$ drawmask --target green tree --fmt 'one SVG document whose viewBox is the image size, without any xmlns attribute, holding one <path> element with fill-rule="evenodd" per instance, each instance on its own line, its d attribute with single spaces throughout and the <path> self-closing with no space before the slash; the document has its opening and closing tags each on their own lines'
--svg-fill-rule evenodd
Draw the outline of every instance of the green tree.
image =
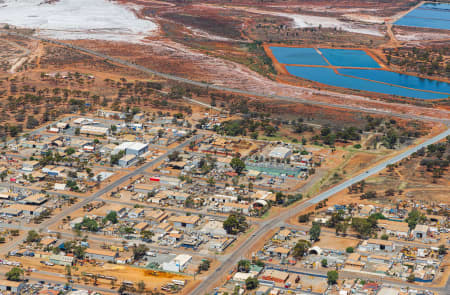
<svg viewBox="0 0 450 295">
<path fill-rule="evenodd" d="M 248 260 L 240 260 L 238 263 L 238 270 L 239 272 L 243 272 L 248 273 L 250 270 L 251 262 Z"/>
<path fill-rule="evenodd" d="M 245 280 L 245 285 L 247 290 L 253 290 L 257 288 L 259 284 L 259 282 L 257 278 L 253 277 L 250 277 Z"/>
<path fill-rule="evenodd" d="M 30 230 L 27 235 L 26 241 L 27 243 L 38 242 L 40 239 L 40 235 L 34 230 Z"/>
<path fill-rule="evenodd" d="M 438 249 L 439 256 L 440 255 L 445 255 L 447 252 L 446 246 L 443 244 L 441 244 Z"/>
<path fill-rule="evenodd" d="M 39 125 L 39 121 L 35 118 L 32 116 L 28 116 L 26 124 L 26 128 L 28 129 L 32 129 Z"/>
<path fill-rule="evenodd" d="M 327 259 L 322 259 L 321 262 L 322 267 L 327 267 L 328 265 Z"/>
<path fill-rule="evenodd" d="M 388 240 L 389 238 L 389 236 L 387 234 L 383 234 L 381 237 L 382 240 Z"/>
<path fill-rule="evenodd" d="M 77 259 L 84 259 L 86 247 L 80 246 L 74 246 L 72 250 L 73 253 Z"/>
<path fill-rule="evenodd" d="M 116 213 L 116 211 L 111 211 L 105 216 L 104 221 L 105 222 L 109 221 L 114 224 L 118 223 L 117 211 Z"/>
<path fill-rule="evenodd" d="M 241 172 L 245 169 L 245 165 L 244 161 L 243 161 L 239 158 L 236 157 L 231 160 L 230 165 L 234 170 L 236 173 L 241 174 Z"/>
<path fill-rule="evenodd" d="M 150 240 L 154 235 L 154 233 L 153 232 L 148 230 L 145 230 L 141 232 L 141 238 L 146 241 Z"/>
<path fill-rule="evenodd" d="M 74 148 L 70 147 L 66 149 L 65 152 L 66 154 L 70 156 L 71 155 L 75 153 L 76 151 Z"/>
<path fill-rule="evenodd" d="M 320 235 L 321 231 L 320 224 L 314 222 L 310 230 L 309 235 L 310 233 L 310 238 L 312 241 L 316 241 L 319 240 Z"/>
<path fill-rule="evenodd" d="M 408 217 L 406 218 L 406 222 L 407 222 L 409 227 L 411 230 L 415 229 L 416 225 L 420 223 L 423 223 L 426 219 L 425 215 L 415 208 L 408 213 Z"/>
<path fill-rule="evenodd" d="M 111 165 L 115 165 L 119 163 L 117 162 L 125 155 L 125 151 L 123 149 L 121 152 L 120 150 L 117 154 L 111 155 L 110 160 Z"/>
<path fill-rule="evenodd" d="M 372 235 L 373 231 L 373 224 L 366 219 L 364 218 L 353 218 L 352 221 L 351 225 L 354 230 L 362 237 L 364 238 L 369 237 Z"/>
<path fill-rule="evenodd" d="M 298 259 L 301 259 L 311 246 L 311 244 L 309 241 L 303 240 L 299 240 L 295 246 L 294 247 L 292 253 L 293 256 Z"/>
<path fill-rule="evenodd" d="M 214 187 L 216 183 L 214 179 L 215 178 L 211 176 L 211 178 L 210 176 L 207 180 L 208 185 L 212 187 Z"/>
<path fill-rule="evenodd" d="M 89 231 L 93 232 L 97 232 L 98 230 L 98 224 L 95 220 L 88 217 L 84 217 L 81 223 L 79 223 L 75 225 L 75 229 L 80 230 L 83 228 L 84 228 Z"/>
<path fill-rule="evenodd" d="M 134 245 L 132 249 L 133 253 L 133 256 L 135 260 L 138 260 L 145 256 L 145 254 L 149 249 L 145 244 L 141 244 L 139 245 Z"/>
<path fill-rule="evenodd" d="M 338 277 L 338 272 L 334 270 L 332 271 L 328 271 L 327 274 L 327 280 L 329 285 L 332 285 L 337 283 Z"/>
<path fill-rule="evenodd" d="M 2 171 L 0 174 L 0 180 L 3 182 L 6 177 L 7 177 L 8 173 L 7 171 Z"/>
<path fill-rule="evenodd" d="M 335 231 L 336 229 L 336 234 L 343 233 L 341 234 L 346 235 L 347 230 L 348 226 L 348 223 L 346 222 L 339 222 L 336 226 Z"/>
<path fill-rule="evenodd" d="M 233 213 L 229 215 L 229 216 L 223 223 L 223 228 L 225 229 L 228 234 L 236 234 L 244 231 L 248 228 L 248 224 L 245 217 L 241 214 Z"/>
<path fill-rule="evenodd" d="M 298 222 L 301 223 L 305 223 L 309 221 L 310 215 L 311 214 L 303 214 L 304 215 L 300 215 L 298 218 Z"/>
<path fill-rule="evenodd" d="M 410 282 L 414 282 L 415 280 L 415 276 L 412 272 L 407 278 L 407 281 Z"/>
<path fill-rule="evenodd" d="M 347 247 L 346 249 L 346 253 L 353 253 L 354 252 L 354 248 L 352 247 Z"/>
<path fill-rule="evenodd" d="M 211 261 L 207 259 L 203 259 L 198 268 L 198 273 L 200 273 L 200 272 L 209 270 Z"/>
<path fill-rule="evenodd" d="M 5 274 L 7 279 L 7 280 L 14 281 L 19 281 L 21 280 L 24 273 L 24 272 L 21 268 L 15 267 L 12 268 L 12 269 Z"/>
</svg>

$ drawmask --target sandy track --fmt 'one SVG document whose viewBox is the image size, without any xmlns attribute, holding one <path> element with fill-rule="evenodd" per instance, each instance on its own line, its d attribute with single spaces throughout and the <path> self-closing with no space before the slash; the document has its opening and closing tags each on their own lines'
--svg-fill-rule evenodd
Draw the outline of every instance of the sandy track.
<svg viewBox="0 0 450 295">
<path fill-rule="evenodd" d="M 309 101 L 314 104 L 328 105 L 332 107 L 340 106 L 358 111 L 370 111 L 396 114 L 403 114 L 407 117 L 421 119 L 420 117 L 436 118 L 446 120 L 450 120 L 450 112 L 443 109 L 436 109 L 406 104 L 374 100 L 366 97 L 312 89 L 286 84 L 271 80 L 252 71 L 243 65 L 230 61 L 211 56 L 191 49 L 185 46 L 163 38 L 159 38 L 155 40 L 148 40 L 147 45 L 135 45 L 115 43 L 113 47 L 109 43 L 86 41 L 78 41 L 73 44 L 113 57 L 134 62 L 152 70 L 195 81 L 205 81 L 219 87 L 223 87 L 225 91 L 237 92 L 224 88 L 232 88 L 251 96 L 262 96 L 266 98 L 287 100 L 293 103 L 296 101 L 300 102 Z"/>
<path fill-rule="evenodd" d="M 284 84 L 274 81 L 259 75 L 240 64 L 206 55 L 169 40 L 152 41 L 147 45 L 151 53 L 182 62 L 188 62 L 191 69 L 189 78 L 206 81 L 217 85 L 236 88 L 247 91 L 257 92 L 266 95 L 274 95 L 294 97 L 310 100 L 327 102 L 358 107 L 362 106 L 374 109 L 387 110 L 391 110 L 402 113 L 406 113 L 448 119 L 450 118 L 450 111 L 434 109 L 399 103 L 390 103 L 374 100 L 360 96 L 334 93 L 330 91 L 319 91 L 292 85 Z"/>
</svg>

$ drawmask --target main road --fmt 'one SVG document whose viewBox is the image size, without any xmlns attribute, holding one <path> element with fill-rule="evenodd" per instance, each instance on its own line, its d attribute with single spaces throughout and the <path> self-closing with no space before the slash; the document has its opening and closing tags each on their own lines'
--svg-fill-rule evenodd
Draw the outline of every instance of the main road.
<svg viewBox="0 0 450 295">
<path fill-rule="evenodd" d="M 389 165 L 397 162 L 409 156 L 413 153 L 422 148 L 441 140 L 450 134 L 448 128 L 445 132 L 386 161 L 312 198 L 289 209 L 286 213 L 264 221 L 260 225 L 250 237 L 234 250 L 228 259 L 224 262 L 204 280 L 190 293 L 195 295 L 205 293 L 210 290 L 223 276 L 223 274 L 230 270 L 246 252 L 249 249 L 267 232 L 283 224 L 285 220 L 297 214 L 303 210 L 370 176 L 379 172 L 384 169 Z M 390 116 L 408 119 L 425 120 L 442 123 L 450 126 L 450 120 L 448 119 L 420 116 L 406 113 L 401 113 L 355 106 L 343 105 L 303 99 L 299 98 L 254 92 L 196 81 L 156 71 L 129 61 L 109 56 L 100 52 L 74 45 L 58 41 L 3 30 L 4 33 L 54 44 L 89 54 L 122 65 L 139 70 L 145 73 L 158 76 L 166 79 L 193 85 L 204 88 L 235 93 L 239 94 L 291 102 L 350 110 Z M 116 187 L 128 179 L 137 175 L 163 158 L 170 152 L 169 152 L 105 187 L 90 197 L 63 211 L 45 223 L 41 224 L 40 229 L 45 229 L 73 211 L 80 208 L 84 205 Z M 308 89 L 316 94 L 321 94 L 335 96 L 338 94 L 327 92 Z M 17 246 L 17 242 L 12 245 Z"/>
<path fill-rule="evenodd" d="M 169 150 L 164 154 L 146 163 L 138 168 L 116 180 L 96 192 L 90 196 L 75 204 L 63 210 L 59 213 L 55 215 L 51 218 L 45 221 L 36 228 L 36 230 L 46 230 L 53 225 L 65 217 L 71 215 L 71 213 L 81 208 L 85 205 L 97 199 L 101 196 L 111 191 L 120 186 L 127 181 L 141 174 L 146 170 L 151 167 L 155 165 L 164 159 L 170 154 L 176 151 L 181 151 L 182 149 L 190 144 L 190 142 L 200 139 L 203 135 L 195 135 L 189 139 L 188 139 L 179 145 Z M 15 242 L 7 245 L 1 249 L 1 252 L 5 253 L 10 251 L 15 248 L 21 243 L 23 242 L 23 239 L 17 239 Z"/>
<path fill-rule="evenodd" d="M 233 269 L 240 259 L 245 256 L 252 247 L 269 231 L 283 225 L 285 220 L 290 218 L 301 212 L 309 207 L 318 203 L 332 196 L 337 193 L 362 180 L 381 171 L 390 165 L 398 162 L 408 157 L 422 148 L 440 141 L 450 135 L 450 128 L 442 133 L 395 156 L 374 167 L 369 169 L 342 183 L 326 191 L 321 193 L 314 197 L 291 208 L 287 211 L 270 219 L 266 220 L 252 233 L 250 237 L 238 246 L 226 261 L 225 261 L 197 286 L 191 293 L 191 295 L 199 295 L 207 293 L 216 286 L 226 273 Z"/>
</svg>

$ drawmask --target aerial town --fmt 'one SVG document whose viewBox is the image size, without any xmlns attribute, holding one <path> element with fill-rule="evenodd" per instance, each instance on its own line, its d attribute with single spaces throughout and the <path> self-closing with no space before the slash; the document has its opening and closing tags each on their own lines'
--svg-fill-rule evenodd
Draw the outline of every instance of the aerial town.
<svg viewBox="0 0 450 295">
<path fill-rule="evenodd" d="M 450 295 L 450 1 L 316 0 L 191 0 L 4 0 L 0 2 L 0 252 L 0 294 L 79 295 L 106 294 L 261 295 Z"/>
</svg>

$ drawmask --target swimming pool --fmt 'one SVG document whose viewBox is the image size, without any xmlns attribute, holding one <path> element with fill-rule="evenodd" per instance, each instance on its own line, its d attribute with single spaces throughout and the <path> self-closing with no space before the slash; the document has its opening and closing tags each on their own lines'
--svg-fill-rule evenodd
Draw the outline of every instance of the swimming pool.
<svg viewBox="0 0 450 295">
<path fill-rule="evenodd" d="M 404 88 L 361 79 L 343 76 L 335 73 L 333 69 L 320 67 L 310 67 L 286 66 L 287 71 L 292 75 L 309 80 L 320 83 L 337 87 L 348 88 L 350 89 L 366 91 L 382 93 L 390 95 L 395 95 L 423 99 L 441 99 L 448 98 L 449 94 L 442 94 Z"/>
<path fill-rule="evenodd" d="M 417 27 L 437 29 L 450 30 L 450 4 L 446 3 L 426 3 L 413 10 L 398 20 L 393 24 L 403 26 L 412 26 Z"/>
</svg>

